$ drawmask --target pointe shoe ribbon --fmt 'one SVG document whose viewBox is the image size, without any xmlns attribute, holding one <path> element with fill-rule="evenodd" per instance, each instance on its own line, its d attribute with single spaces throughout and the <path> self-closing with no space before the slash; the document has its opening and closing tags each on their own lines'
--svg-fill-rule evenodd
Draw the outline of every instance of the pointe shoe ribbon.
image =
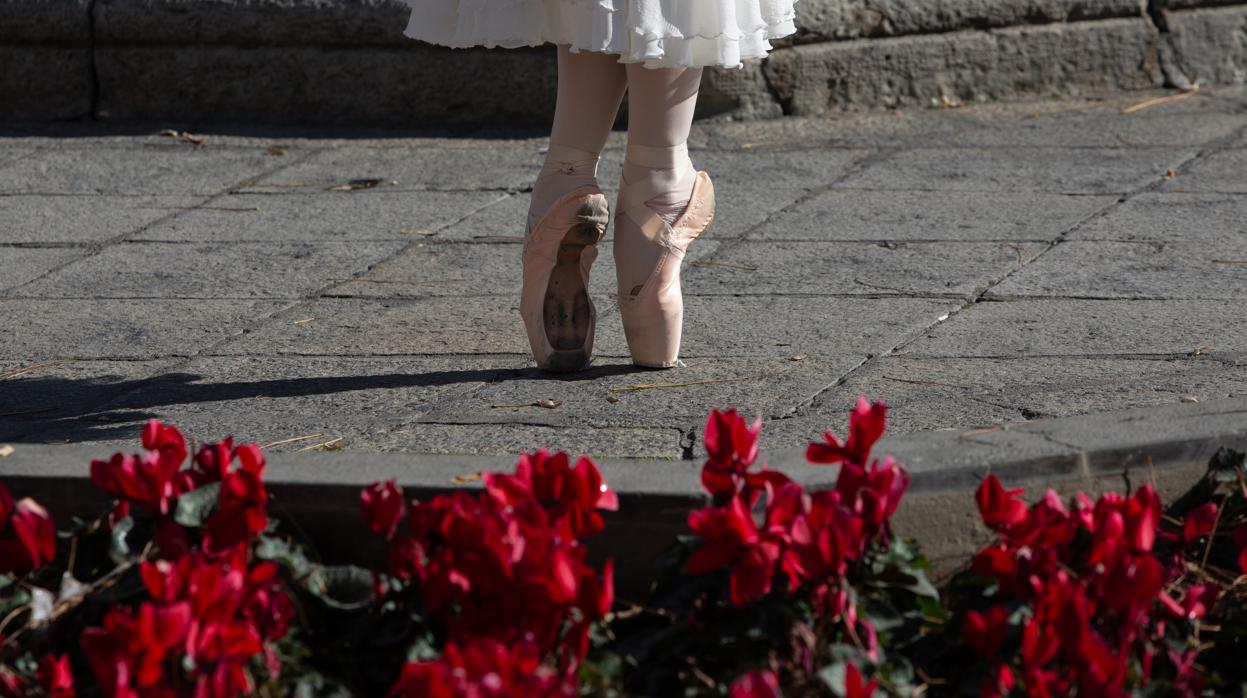
<svg viewBox="0 0 1247 698">
<path fill-rule="evenodd" d="M 587 367 L 591 360 L 595 333 L 596 309 L 588 295 L 590 269 L 597 256 L 597 242 L 602 238 L 609 220 L 608 202 L 597 187 L 584 186 L 560 198 L 527 234 L 522 253 L 523 277 L 520 312 L 535 360 L 541 369 L 554 372 L 576 371 Z"/>
<path fill-rule="evenodd" d="M 628 345 L 635 364 L 655 368 L 669 368 L 681 365 L 678 356 L 682 337 L 683 305 L 680 269 L 689 244 L 708 228 L 714 217 L 715 206 L 713 185 L 707 173 L 698 172 L 688 207 L 674 225 L 668 223 L 649 208 L 645 203 L 661 194 L 649 181 L 621 185 L 618 215 L 628 216 L 640 229 L 646 239 L 663 250 L 645 283 L 629 288 L 619 287 L 618 303 Z"/>
</svg>

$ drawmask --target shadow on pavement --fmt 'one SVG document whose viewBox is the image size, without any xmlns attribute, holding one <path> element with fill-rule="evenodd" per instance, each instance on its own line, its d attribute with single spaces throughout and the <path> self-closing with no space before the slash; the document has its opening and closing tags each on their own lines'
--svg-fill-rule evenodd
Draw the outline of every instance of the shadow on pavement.
<svg viewBox="0 0 1247 698">
<path fill-rule="evenodd" d="M 160 407 L 264 398 L 291 398 L 361 391 L 378 391 L 478 383 L 499 383 L 514 380 L 591 381 L 611 376 L 647 371 L 629 364 L 600 365 L 574 374 L 546 374 L 534 368 L 509 368 L 431 371 L 422 373 L 393 373 L 368 375 L 290 378 L 247 381 L 202 382 L 204 377 L 195 373 L 174 372 L 143 379 L 127 379 L 116 376 L 73 378 L 61 376 L 18 378 L 0 383 L 0 442 L 43 442 L 51 439 L 84 442 L 134 438 L 134 423 L 164 417 Z"/>
</svg>

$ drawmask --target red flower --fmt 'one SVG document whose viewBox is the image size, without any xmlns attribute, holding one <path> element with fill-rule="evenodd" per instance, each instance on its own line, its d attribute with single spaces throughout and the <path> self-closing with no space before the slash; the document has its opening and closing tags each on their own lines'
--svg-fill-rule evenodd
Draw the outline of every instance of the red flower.
<svg viewBox="0 0 1247 698">
<path fill-rule="evenodd" d="M 1022 493 L 1022 489 L 1005 490 L 996 476 L 989 474 L 983 481 L 975 494 L 975 499 L 979 509 L 981 518 L 986 525 L 994 530 L 1006 530 L 1026 519 L 1028 509 L 1027 504 L 1016 496 Z"/>
<path fill-rule="evenodd" d="M 259 448 L 251 444 L 235 450 L 241 466 L 230 472 L 221 482 L 221 489 L 216 510 L 206 523 L 203 544 L 204 551 L 216 555 L 221 555 L 250 540 L 264 531 L 268 523 L 266 510 L 268 495 L 262 479 L 265 466 L 265 460 Z"/>
<path fill-rule="evenodd" d="M 844 694 L 845 698 L 871 698 L 874 694 L 878 684 L 878 680 L 872 680 L 868 683 L 864 683 L 859 669 L 853 663 L 846 663 Z"/>
<path fill-rule="evenodd" d="M 37 676 L 39 682 L 45 693 L 51 698 L 75 698 L 76 694 L 71 666 L 67 655 L 56 656 L 49 653 L 44 655 L 39 664 Z"/>
<path fill-rule="evenodd" d="M 759 599 L 771 590 L 772 580 L 781 552 L 779 541 L 760 535 L 750 513 L 741 497 L 733 497 L 728 507 L 712 507 L 693 512 L 689 517 L 689 528 L 703 539 L 702 546 L 687 560 L 685 568 L 690 574 L 704 574 L 728 567 L 732 568 L 730 582 L 732 602 L 738 605 Z"/>
<path fill-rule="evenodd" d="M 810 463 L 832 464 L 844 462 L 864 467 L 869 460 L 870 452 L 873 446 L 882 435 L 885 429 L 886 404 L 880 401 L 870 405 L 864 397 L 860 397 L 857 404 L 850 414 L 850 434 L 846 442 L 842 443 L 829 431 L 824 434 L 826 443 L 811 442 L 807 449 L 806 458 Z"/>
<path fill-rule="evenodd" d="M 56 549 L 55 526 L 50 514 L 40 505 L 32 499 L 24 498 L 15 503 L 6 487 L 0 482 L 0 573 L 23 573 L 46 564 L 54 558 Z"/>
<path fill-rule="evenodd" d="M 374 533 L 382 536 L 387 540 L 391 540 L 394 536 L 398 526 L 405 514 L 406 506 L 401 489 L 392 478 L 385 482 L 376 482 L 361 491 L 361 505 L 363 517 L 368 528 Z"/>
<path fill-rule="evenodd" d="M 703 486 L 711 495 L 724 498 L 734 495 L 739 489 L 757 458 L 758 452 L 757 440 L 761 430 L 761 418 L 756 419 L 751 425 L 732 408 L 724 412 L 713 410 L 706 421 L 704 441 L 708 454 L 708 459 L 703 467 L 701 478 Z"/>
<path fill-rule="evenodd" d="M 1189 511 L 1185 518 L 1183 529 L 1183 540 L 1188 543 L 1211 533 L 1217 518 L 1218 509 L 1216 503 L 1207 503 Z"/>
<path fill-rule="evenodd" d="M 862 519 L 865 526 L 873 530 L 886 530 L 886 525 L 899 505 L 909 484 L 909 474 L 888 456 L 881 465 L 876 461 L 871 464 L 869 470 L 852 462 L 845 462 L 841 467 L 837 480 L 836 491 L 841 496 L 841 502 Z"/>
<path fill-rule="evenodd" d="M 1189 619 L 1196 620 L 1204 617 L 1213 608 L 1217 601 L 1220 593 L 1215 585 L 1207 584 L 1196 584 L 1187 589 L 1182 605 L 1183 616 Z"/>
<path fill-rule="evenodd" d="M 0 666 L 0 698 L 25 698 L 26 694 L 26 684 L 20 676 Z"/>
<path fill-rule="evenodd" d="M 465 645 L 449 642 L 443 655 L 439 660 L 406 663 L 397 682 L 392 686 L 387 695 L 393 698 L 497 698 L 520 696 L 537 698 L 572 697 L 578 692 L 574 673 L 558 671 L 544 664 L 540 649 L 530 636 L 507 645 L 492 638 L 481 638 Z"/>
<path fill-rule="evenodd" d="M 782 698 L 782 693 L 776 674 L 770 670 L 756 670 L 743 675 L 736 679 L 731 685 L 728 698 Z"/>
<path fill-rule="evenodd" d="M 180 464 L 186 459 L 188 453 L 184 436 L 175 426 L 163 424 L 155 419 L 151 419 L 143 429 L 141 435 L 141 441 L 145 450 L 157 452 L 162 460 L 168 461 Z"/>
<path fill-rule="evenodd" d="M 514 474 L 491 473 L 485 476 L 488 493 L 501 503 L 518 509 L 530 515 L 541 510 L 552 524 L 571 538 L 582 539 L 598 534 L 605 526 L 599 510 L 615 511 L 618 507 L 617 495 L 606 485 L 593 459 L 582 456 L 572 469 L 567 452 L 551 454 L 543 449 L 534 453 L 521 455 Z"/>
<path fill-rule="evenodd" d="M 988 657 L 996 657 L 1008 631 L 1008 619 L 1010 614 L 1007 608 L 998 605 L 990 607 L 985 614 L 973 609 L 966 614 L 962 627 L 962 640 L 968 646 Z"/>
<path fill-rule="evenodd" d="M 86 629 L 81 635 L 81 644 L 104 695 L 114 698 L 131 698 L 139 695 L 135 688 L 150 689 L 166 683 L 163 664 L 170 651 L 184 641 L 190 628 L 191 612 L 189 604 L 182 603 L 166 607 L 145 603 L 140 606 L 136 616 L 124 611 L 114 610 L 105 615 L 102 627 Z"/>
<path fill-rule="evenodd" d="M 151 515 L 162 516 L 170 513 L 173 502 L 181 492 L 178 487 L 177 478 L 180 462 L 156 453 L 148 453 L 142 456 L 117 453 L 108 461 L 94 460 L 91 465 L 91 480 L 96 486 L 120 500 L 137 505 Z"/>
</svg>

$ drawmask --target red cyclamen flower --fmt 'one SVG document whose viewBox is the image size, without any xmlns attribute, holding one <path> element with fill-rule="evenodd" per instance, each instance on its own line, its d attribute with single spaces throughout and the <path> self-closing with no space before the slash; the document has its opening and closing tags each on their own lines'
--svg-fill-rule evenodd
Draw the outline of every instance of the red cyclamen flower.
<svg viewBox="0 0 1247 698">
<path fill-rule="evenodd" d="M 392 539 L 406 511 L 406 506 L 401 489 L 393 479 L 385 482 L 376 482 L 361 490 L 361 509 L 365 523 L 372 532 L 382 536 L 387 540 Z"/>
<path fill-rule="evenodd" d="M 50 562 L 56 555 L 55 525 L 50 514 L 33 499 L 23 498 L 15 503 L 6 487 L 0 482 L 0 574 L 15 573 L 24 573 Z"/>
<path fill-rule="evenodd" d="M 263 482 L 263 472 L 266 465 L 265 459 L 258 446 L 251 444 L 234 449 L 239 462 L 239 467 L 229 472 L 221 482 L 221 489 L 216 510 L 206 523 L 203 544 L 204 550 L 214 555 L 222 555 L 257 536 L 264 531 L 268 523 L 266 508 L 268 500 L 267 490 Z"/>
<path fill-rule="evenodd" d="M 845 698 L 872 698 L 878 685 L 878 679 L 872 680 L 868 683 L 863 681 L 861 674 L 856 665 L 849 663 L 846 665 L 844 694 Z"/>
<path fill-rule="evenodd" d="M 598 510 L 615 511 L 618 507 L 617 494 L 607 486 L 595 463 L 587 456 L 580 457 L 572 468 L 567 452 L 551 453 L 542 449 L 534 453 L 521 455 L 514 474 L 490 473 L 485 476 L 486 487 L 490 495 L 500 503 L 514 508 L 531 517 L 538 511 L 543 511 L 551 524 L 569 537 L 579 540 L 595 535 L 603 530 L 605 524 Z"/>
<path fill-rule="evenodd" d="M 734 495 L 758 456 L 757 440 L 761 429 L 761 418 L 750 424 L 732 408 L 726 411 L 713 410 L 709 416 L 705 427 L 704 440 L 708 455 L 701 477 L 703 485 L 710 494 L 717 496 L 727 496 Z"/>
<path fill-rule="evenodd" d="M 770 670 L 756 670 L 743 675 L 736 679 L 731 685 L 729 692 L 729 698 L 782 698 L 782 693 L 776 673 Z"/>
<path fill-rule="evenodd" d="M 49 698 L 75 698 L 76 694 L 74 680 L 68 655 L 57 656 L 49 653 L 44 655 L 39 664 L 37 676 L 40 685 Z"/>
<path fill-rule="evenodd" d="M 1191 542 L 1212 532 L 1217 517 L 1218 509 L 1216 503 L 1207 503 L 1189 511 L 1184 520 L 1183 533 L 1184 542 Z"/>
<path fill-rule="evenodd" d="M 703 539 L 702 545 L 686 562 L 686 570 L 692 574 L 704 574 L 731 566 L 730 589 L 733 603 L 739 605 L 759 599 L 770 592 L 775 570 L 781 554 L 781 541 L 760 534 L 744 501 L 740 496 L 735 496 L 727 507 L 712 507 L 692 512 L 689 517 L 688 527 Z"/>
<path fill-rule="evenodd" d="M 886 430 L 886 405 L 882 401 L 871 404 L 863 397 L 859 397 L 858 403 L 850 414 L 850 432 L 847 441 L 841 443 L 830 431 L 824 434 L 826 443 L 811 442 L 807 449 L 806 457 L 809 462 L 821 464 L 833 464 L 845 462 L 864 467 L 869 460 L 871 449 Z"/>
<path fill-rule="evenodd" d="M 536 698 L 574 697 L 577 693 L 575 673 L 558 671 L 544 664 L 541 650 L 531 637 L 526 637 L 515 643 L 507 644 L 492 638 L 481 638 L 464 645 L 452 642 L 448 644 L 442 657 L 436 660 L 406 663 L 398 680 L 387 694 L 392 698 L 501 698 L 515 696 L 530 696 Z"/>
<path fill-rule="evenodd" d="M 1005 530 L 1025 519 L 1028 513 L 1028 505 L 1017 496 L 1022 493 L 1022 489 L 1005 490 L 996 476 L 989 474 L 983 481 L 975 493 L 975 498 L 983 522 L 994 530 Z"/>
</svg>

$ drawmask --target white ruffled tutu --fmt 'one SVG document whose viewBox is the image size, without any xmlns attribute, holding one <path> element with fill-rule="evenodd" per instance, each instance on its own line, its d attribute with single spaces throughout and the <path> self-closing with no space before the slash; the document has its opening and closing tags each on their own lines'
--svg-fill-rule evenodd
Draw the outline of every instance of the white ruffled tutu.
<svg viewBox="0 0 1247 698">
<path fill-rule="evenodd" d="M 770 41 L 795 33 L 793 0 L 407 0 L 412 12 L 405 35 L 429 43 L 457 48 L 477 46 L 515 48 L 549 43 L 570 45 L 573 50 L 618 54 L 622 63 L 642 63 L 648 67 L 738 67 L 746 60 L 764 57 L 772 47 Z"/>
</svg>

